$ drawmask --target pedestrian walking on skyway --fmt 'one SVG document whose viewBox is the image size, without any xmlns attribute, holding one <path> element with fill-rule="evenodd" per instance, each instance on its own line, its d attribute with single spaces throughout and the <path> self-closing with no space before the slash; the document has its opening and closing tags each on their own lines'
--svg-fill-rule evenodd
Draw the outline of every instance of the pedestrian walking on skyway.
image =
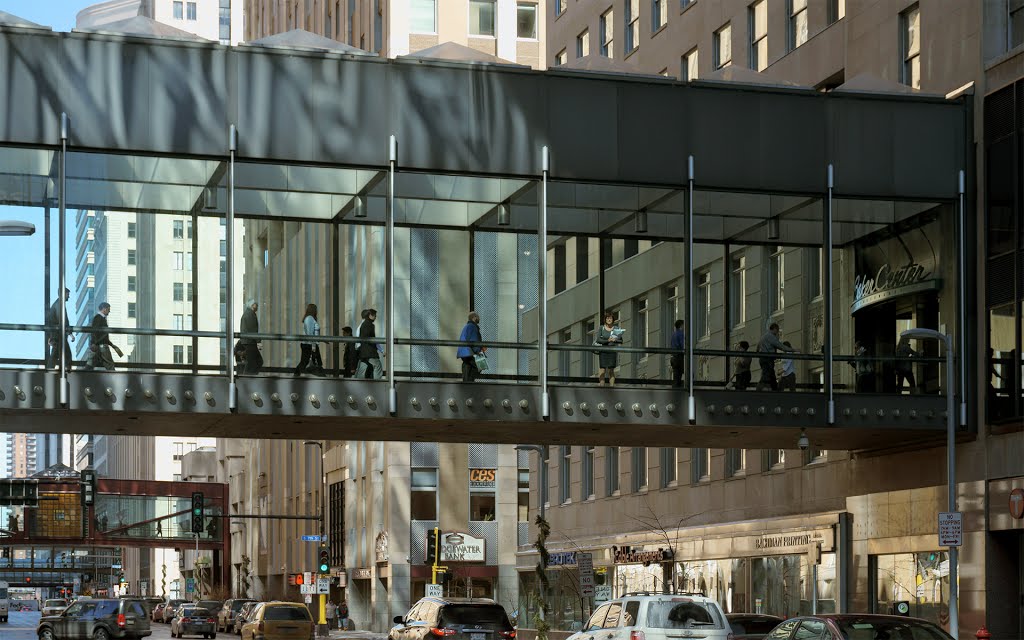
<svg viewBox="0 0 1024 640">
<path fill-rule="evenodd" d="M 294 371 L 294 376 L 299 378 L 305 370 L 315 375 L 324 375 L 323 365 L 318 342 L 301 342 L 300 346 L 301 350 L 301 359 Z M 317 315 L 318 311 L 316 304 L 308 303 L 303 320 L 303 326 L 304 334 L 308 336 L 320 336 L 320 326 Z"/>
<path fill-rule="evenodd" d="M 53 303 L 48 310 L 45 317 L 47 348 L 46 361 L 47 368 L 58 368 L 60 360 L 60 347 L 63 343 L 65 366 L 70 370 L 72 363 L 72 355 L 69 342 L 75 342 L 75 336 L 70 333 L 70 322 L 67 318 L 66 306 L 64 312 L 66 332 L 62 340 L 60 336 L 60 317 L 61 301 L 58 297 Z M 68 301 L 70 297 L 70 289 L 64 288 L 64 302 Z"/>
<path fill-rule="evenodd" d="M 763 355 L 759 356 L 759 362 L 761 369 L 760 379 L 755 390 L 760 391 L 766 386 L 775 391 L 779 389 L 775 371 L 775 352 L 780 351 L 792 352 L 796 350 L 781 342 L 779 338 L 780 328 L 777 323 L 772 323 L 757 345 L 757 351 Z"/>
<path fill-rule="evenodd" d="M 474 382 L 479 376 L 481 372 L 487 369 L 486 348 L 480 345 L 482 337 L 479 327 L 480 317 L 476 311 L 469 311 L 468 320 L 460 335 L 460 342 L 469 343 L 458 348 L 457 355 L 462 361 L 462 382 Z"/>
<path fill-rule="evenodd" d="M 378 343 L 371 341 L 364 341 L 359 344 L 358 355 L 357 378 L 379 379 L 383 378 L 383 367 L 380 359 L 385 355 L 384 350 Z M 372 308 L 361 311 L 362 322 L 359 328 L 359 337 L 363 339 L 375 337 L 375 328 L 374 323 L 377 317 L 377 311 Z"/>
<path fill-rule="evenodd" d="M 107 370 L 114 370 L 114 361 L 109 350 L 113 349 L 119 357 L 123 357 L 123 351 L 111 342 L 108 327 L 107 317 L 111 310 L 111 304 L 102 301 L 98 308 L 98 312 L 94 317 L 91 325 L 92 331 L 90 338 L 90 349 L 91 355 L 84 368 L 90 370 L 101 366 Z"/>
<path fill-rule="evenodd" d="M 263 358 L 260 352 L 260 339 L 245 336 L 245 334 L 254 334 L 259 332 L 259 322 L 256 313 L 259 304 L 254 299 L 250 299 L 240 319 L 240 331 L 242 335 L 239 340 L 239 344 L 244 348 L 244 373 L 254 375 L 259 373 L 263 365 Z"/>
</svg>

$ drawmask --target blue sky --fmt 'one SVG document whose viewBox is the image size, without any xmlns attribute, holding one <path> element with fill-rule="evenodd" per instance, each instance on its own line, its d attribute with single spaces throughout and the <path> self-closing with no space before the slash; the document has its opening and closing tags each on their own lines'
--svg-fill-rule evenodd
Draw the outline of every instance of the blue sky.
<svg viewBox="0 0 1024 640">
<path fill-rule="evenodd" d="M 0 219 L 16 219 L 34 223 L 38 230 L 32 237 L 0 237 L 0 273 L 4 274 L 4 303 L 0 309 L 0 323 L 42 323 L 44 312 L 49 303 L 43 300 L 44 247 L 43 210 L 0 205 Z M 57 31 L 69 31 L 74 27 L 76 13 L 97 2 L 86 0 L 0 0 L 0 10 L 52 28 Z M 42 335 L 25 333 L 0 331 L 0 357 L 13 358 L 41 358 L 44 348 Z M 55 210 L 52 215 L 52 273 L 50 302 L 55 298 L 57 286 L 57 257 L 56 253 L 57 215 Z M 73 211 L 68 211 L 68 243 L 73 244 Z M 73 253 L 69 251 L 69 267 L 68 280 L 73 284 Z"/>
</svg>

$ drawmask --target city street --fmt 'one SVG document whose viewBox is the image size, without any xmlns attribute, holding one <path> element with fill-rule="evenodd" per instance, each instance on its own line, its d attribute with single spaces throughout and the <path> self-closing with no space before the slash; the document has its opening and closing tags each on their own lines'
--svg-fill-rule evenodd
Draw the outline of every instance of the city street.
<svg viewBox="0 0 1024 640">
<path fill-rule="evenodd" d="M 30 612 L 11 612 L 8 624 L 0 624 L 0 637 L 4 640 L 36 640 L 36 629 L 41 614 L 37 611 Z M 331 635 L 331 640 L 384 640 L 387 634 L 379 634 L 363 631 L 350 631 L 346 632 L 334 631 Z M 167 640 L 171 638 L 169 624 L 151 623 L 152 636 L 147 637 L 152 640 Z M 220 633 L 218 637 L 238 639 L 234 635 Z"/>
</svg>

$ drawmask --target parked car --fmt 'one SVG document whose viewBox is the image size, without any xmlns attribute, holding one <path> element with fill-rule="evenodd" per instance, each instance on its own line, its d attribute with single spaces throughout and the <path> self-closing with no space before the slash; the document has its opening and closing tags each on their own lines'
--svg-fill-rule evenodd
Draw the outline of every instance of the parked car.
<svg viewBox="0 0 1024 640">
<path fill-rule="evenodd" d="M 492 600 L 480 598 L 447 598 L 427 597 L 420 600 L 403 616 L 394 617 L 395 626 L 389 631 L 389 640 L 426 640 L 434 636 L 441 635 L 452 640 L 511 640 L 515 638 L 516 632 L 503 607 Z"/>
<path fill-rule="evenodd" d="M 246 622 L 248 622 L 253 612 L 260 602 L 256 601 L 244 603 L 235 618 L 233 628 L 233 633 L 236 635 L 241 636 L 242 628 Z"/>
<path fill-rule="evenodd" d="M 917 618 L 870 614 L 829 614 L 814 616 L 803 616 L 789 619 L 781 623 L 766 636 L 766 640 L 796 640 L 806 638 L 812 638 L 824 640 L 860 640 L 864 638 L 872 639 L 905 640 L 953 640 L 949 634 L 934 623 Z"/>
<path fill-rule="evenodd" d="M 167 604 L 168 603 L 161 602 L 153 607 L 150 617 L 153 622 L 162 622 L 163 618 L 163 611 Z"/>
<path fill-rule="evenodd" d="M 216 617 L 216 613 L 221 609 L 223 605 L 223 601 L 215 600 L 201 600 L 194 603 L 194 606 L 207 609 Z"/>
<path fill-rule="evenodd" d="M 763 640 L 779 623 L 783 622 L 783 618 L 769 615 L 746 613 L 731 613 L 726 615 L 727 619 L 732 630 L 734 640 Z"/>
<path fill-rule="evenodd" d="M 58 615 L 66 609 L 69 603 L 64 599 L 49 599 L 44 601 L 41 616 L 47 616 Z"/>
<path fill-rule="evenodd" d="M 225 632 L 233 631 L 235 619 L 244 604 L 256 601 L 249 599 L 239 598 L 226 600 L 221 608 L 217 613 L 217 630 Z"/>
<path fill-rule="evenodd" d="M 90 640 L 137 639 L 151 635 L 150 622 L 147 616 L 144 603 L 139 599 L 129 599 L 99 599 L 81 600 L 69 606 L 60 615 L 42 616 L 37 627 L 37 637 L 41 640 Z"/>
<path fill-rule="evenodd" d="M 602 640 L 630 640 L 635 637 L 642 637 L 646 640 L 667 640 L 680 637 L 700 638 L 710 640 L 728 640 L 732 632 L 724 613 L 716 600 L 697 594 L 644 594 L 631 594 L 606 602 L 596 609 L 580 631 L 570 636 L 568 640 L 583 640 L 594 637 L 600 631 Z"/>
<path fill-rule="evenodd" d="M 171 636 L 181 638 L 185 635 L 197 635 L 206 638 L 216 638 L 216 620 L 213 613 L 209 609 L 187 604 L 180 606 L 171 623 Z"/>
<path fill-rule="evenodd" d="M 162 622 L 169 624 L 173 618 L 179 607 L 183 604 L 191 604 L 189 601 L 181 599 L 170 599 L 162 612 L 163 617 Z"/>
<path fill-rule="evenodd" d="M 302 603 L 273 601 L 259 603 L 251 614 L 251 619 L 242 627 L 242 640 L 314 640 L 315 628 L 309 609 Z"/>
</svg>

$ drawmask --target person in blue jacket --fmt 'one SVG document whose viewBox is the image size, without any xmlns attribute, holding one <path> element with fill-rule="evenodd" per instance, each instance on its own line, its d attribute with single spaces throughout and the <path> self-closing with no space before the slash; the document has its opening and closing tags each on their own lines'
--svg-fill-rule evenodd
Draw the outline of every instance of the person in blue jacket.
<svg viewBox="0 0 1024 640">
<path fill-rule="evenodd" d="M 468 315 L 468 321 L 461 333 L 459 341 L 471 344 L 458 347 L 457 356 L 463 361 L 462 370 L 463 382 L 473 382 L 479 377 L 480 371 L 476 362 L 476 355 L 484 353 L 486 349 L 478 344 L 483 341 L 479 327 L 480 317 L 477 312 L 471 311 Z"/>
</svg>

